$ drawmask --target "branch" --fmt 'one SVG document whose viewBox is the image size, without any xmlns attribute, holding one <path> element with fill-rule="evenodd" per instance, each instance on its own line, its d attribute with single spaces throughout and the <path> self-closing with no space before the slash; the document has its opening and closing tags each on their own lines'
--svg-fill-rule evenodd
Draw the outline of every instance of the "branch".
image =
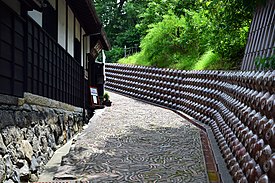
<svg viewBox="0 0 275 183">
<path fill-rule="evenodd" d="M 121 0 L 117 3 L 118 9 L 118 10 L 120 13 L 122 9 L 125 2 L 127 2 L 127 0 Z"/>
</svg>

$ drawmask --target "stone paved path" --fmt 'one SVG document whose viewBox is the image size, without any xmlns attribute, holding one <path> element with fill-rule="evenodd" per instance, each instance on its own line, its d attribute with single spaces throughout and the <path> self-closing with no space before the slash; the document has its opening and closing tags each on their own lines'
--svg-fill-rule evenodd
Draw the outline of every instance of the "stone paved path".
<svg viewBox="0 0 275 183">
<path fill-rule="evenodd" d="M 192 125 L 176 114 L 174 112 L 147 104 L 116 94 L 110 92 L 110 98 L 113 103 L 112 107 L 104 109 L 103 113 L 92 118 L 89 126 L 79 137 L 75 144 L 71 149 L 68 155 L 63 158 L 62 165 L 55 177 L 72 178 L 83 181 L 102 182 L 193 182 L 208 182 L 200 137 L 199 129 Z"/>
</svg>

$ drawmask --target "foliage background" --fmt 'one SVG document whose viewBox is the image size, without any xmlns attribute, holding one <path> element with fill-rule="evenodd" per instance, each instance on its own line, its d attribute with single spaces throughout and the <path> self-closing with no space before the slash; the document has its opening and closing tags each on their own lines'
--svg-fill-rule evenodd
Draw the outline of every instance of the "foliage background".
<svg viewBox="0 0 275 183">
<path fill-rule="evenodd" d="M 225 0 L 221 1 L 215 0 L 136 0 L 94 0 L 95 4 L 113 48 L 107 55 L 108 61 L 113 62 L 151 66 L 176 68 L 177 69 L 193 69 L 197 70 L 206 69 L 238 69 L 241 63 L 245 47 L 250 24 L 255 8 L 262 0 Z M 140 45 L 141 51 L 133 56 L 123 58 L 124 54 L 123 50 L 124 46 L 132 47 L 136 44 Z"/>
</svg>

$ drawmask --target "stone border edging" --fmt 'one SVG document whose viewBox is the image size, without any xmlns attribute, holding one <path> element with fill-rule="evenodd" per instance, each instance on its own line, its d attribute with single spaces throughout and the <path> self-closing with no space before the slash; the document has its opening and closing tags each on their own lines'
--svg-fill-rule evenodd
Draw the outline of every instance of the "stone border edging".
<svg viewBox="0 0 275 183">
<path fill-rule="evenodd" d="M 38 105 L 51 108 L 63 109 L 64 110 L 77 112 L 81 112 L 84 110 L 81 108 L 77 107 L 61 102 L 51 99 L 37 95 L 25 92 L 24 94 L 24 98 L 19 100 L 22 100 L 19 105 L 24 105 L 22 104 L 27 103 L 33 105 Z"/>
</svg>

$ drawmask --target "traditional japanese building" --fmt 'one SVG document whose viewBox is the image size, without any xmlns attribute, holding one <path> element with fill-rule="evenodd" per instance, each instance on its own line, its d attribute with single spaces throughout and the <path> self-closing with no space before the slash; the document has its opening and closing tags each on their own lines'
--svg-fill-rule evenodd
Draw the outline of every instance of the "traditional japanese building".
<svg viewBox="0 0 275 183">
<path fill-rule="evenodd" d="M 0 82 L 2 85 L 0 88 L 0 93 L 19 97 L 23 97 L 24 92 L 35 94 L 73 105 L 81 108 L 85 99 L 84 91 L 88 92 L 92 79 L 91 72 L 95 69 L 89 67 L 89 63 L 92 63 L 102 49 L 109 50 L 110 46 L 107 39 L 104 31 L 91 0 L 0 0 Z"/>
<path fill-rule="evenodd" d="M 43 167 L 53 155 L 54 151 L 83 129 L 84 124 L 88 121 L 87 113 L 91 106 L 90 86 L 103 86 L 104 80 L 102 66 L 94 61 L 102 50 L 109 50 L 110 46 L 91 0 L 0 0 L 0 119 L 0 182 L 37 182 Z"/>
</svg>

